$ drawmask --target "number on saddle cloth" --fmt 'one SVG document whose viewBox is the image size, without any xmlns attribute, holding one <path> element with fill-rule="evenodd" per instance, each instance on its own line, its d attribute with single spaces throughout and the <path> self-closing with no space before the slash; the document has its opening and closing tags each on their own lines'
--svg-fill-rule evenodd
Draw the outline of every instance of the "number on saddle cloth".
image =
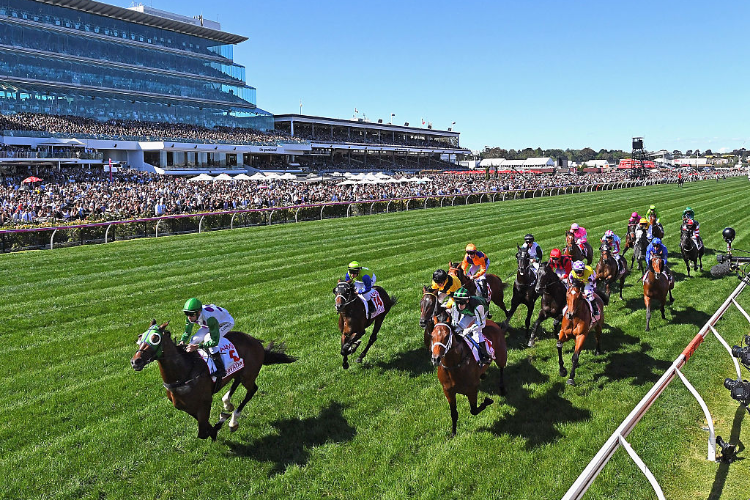
<svg viewBox="0 0 750 500">
<path fill-rule="evenodd" d="M 244 361 L 238 354 L 233 344 L 224 337 L 221 337 L 218 345 L 226 371 L 225 378 L 236 372 L 244 367 Z M 197 349 L 200 355 L 209 368 L 209 373 L 213 376 L 216 372 L 216 367 L 214 362 L 205 349 Z"/>
</svg>

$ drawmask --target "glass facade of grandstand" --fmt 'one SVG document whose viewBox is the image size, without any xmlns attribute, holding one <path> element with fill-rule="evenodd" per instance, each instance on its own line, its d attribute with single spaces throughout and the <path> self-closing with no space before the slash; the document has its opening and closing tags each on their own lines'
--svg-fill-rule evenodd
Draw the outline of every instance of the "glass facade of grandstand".
<svg viewBox="0 0 750 500">
<path fill-rule="evenodd" d="M 0 0 L 0 112 L 4 114 L 23 113 L 38 113 L 79 116 L 101 120 L 132 120 L 189 124 L 207 127 L 223 126 L 273 130 L 273 115 L 256 107 L 255 89 L 245 84 L 245 68 L 233 62 L 233 44 L 245 38 L 209 29 L 194 28 L 195 35 L 162 28 L 156 16 L 148 16 L 156 22 L 146 24 L 100 15 L 84 8 L 77 9 L 60 6 L 67 4 L 73 6 L 81 2 L 54 1 L 58 5 L 30 0 Z"/>
</svg>

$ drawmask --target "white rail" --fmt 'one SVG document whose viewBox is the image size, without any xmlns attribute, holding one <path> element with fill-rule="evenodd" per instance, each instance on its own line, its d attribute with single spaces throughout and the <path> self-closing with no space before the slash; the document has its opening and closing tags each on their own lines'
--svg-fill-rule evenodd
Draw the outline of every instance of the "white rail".
<svg viewBox="0 0 750 500">
<path fill-rule="evenodd" d="M 665 498 L 658 483 L 646 465 L 641 460 L 625 439 L 647 411 L 676 375 L 684 382 L 690 391 L 697 399 L 709 423 L 708 460 L 715 461 L 715 437 L 712 418 L 704 401 L 680 371 L 681 368 L 704 340 L 710 330 L 731 353 L 731 350 L 726 342 L 718 333 L 714 327 L 718 321 L 725 313 L 731 304 L 735 305 L 750 323 L 750 317 L 737 303 L 735 299 L 744 289 L 748 284 L 748 279 L 744 278 L 732 293 L 701 329 L 694 339 L 690 343 L 609 438 L 562 498 L 562 500 L 569 500 L 580 499 L 610 459 L 618 447 L 622 445 L 648 479 L 659 499 Z M 741 378 L 740 368 L 736 359 L 732 356 L 739 378 Z"/>
</svg>

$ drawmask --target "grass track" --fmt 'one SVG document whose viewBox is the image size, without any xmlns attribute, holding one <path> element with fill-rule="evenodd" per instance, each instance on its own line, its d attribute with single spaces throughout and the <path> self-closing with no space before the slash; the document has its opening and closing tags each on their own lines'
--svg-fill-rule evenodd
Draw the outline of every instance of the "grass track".
<svg viewBox="0 0 750 500">
<path fill-rule="evenodd" d="M 560 498 L 603 443 L 737 284 L 737 279 L 710 280 L 707 271 L 716 261 L 710 250 L 700 277 L 687 279 L 679 253 L 678 223 L 685 204 L 695 208 L 707 248 L 723 250 L 720 229 L 730 224 L 739 232 L 735 247 L 750 248 L 747 180 L 741 179 L 649 187 L 243 229 L 0 256 L 4 305 L 0 390 L 0 498 L 348 498 Z M 667 232 L 665 240 L 678 281 L 666 322 L 656 313 L 647 335 L 641 289 L 633 276 L 626 285 L 624 302 L 614 299 L 607 308 L 602 357 L 594 357 L 592 340 L 585 347 L 573 389 L 557 373 L 555 341 L 547 333 L 534 349 L 522 349 L 523 306 L 512 320 L 506 399 L 496 394 L 497 372 L 494 368 L 481 386 L 496 402 L 477 417 L 470 416 L 465 398 L 459 399 L 458 436 L 451 441 L 448 406 L 422 343 L 417 321 L 420 291 L 434 269 L 460 257 L 469 239 L 491 255 L 491 271 L 505 278 L 513 273 L 515 245 L 531 230 L 546 252 L 563 242 L 562 231 L 574 220 L 587 228 L 593 240 L 610 228 L 621 234 L 630 213 L 656 202 Z M 193 295 L 229 308 L 239 328 L 261 339 L 283 341 L 299 361 L 291 365 L 266 367 L 261 371 L 259 392 L 246 409 L 237 434 L 222 430 L 217 444 L 198 440 L 196 421 L 168 405 L 156 367 L 135 374 L 129 367 L 136 337 L 152 319 L 173 321 L 173 333 L 180 335 L 182 302 Z M 750 463 L 744 460 L 727 467 L 705 461 L 706 437 L 702 411 L 678 380 L 672 384 L 628 438 L 671 499 L 747 498 Z M 331 287 L 353 258 L 372 268 L 388 292 L 399 297 L 365 363 L 342 371 Z M 750 443 L 746 420 L 721 384 L 733 371 L 727 353 L 715 339 L 709 337 L 683 371 L 707 401 L 719 435 Z M 630 499 L 655 498 L 647 480 L 620 449 L 585 498 Z M 717 329 L 733 344 L 749 328 L 735 311 Z M 567 343 L 564 358 L 569 368 L 572 343 Z M 739 299 L 750 310 L 750 294 Z"/>
</svg>

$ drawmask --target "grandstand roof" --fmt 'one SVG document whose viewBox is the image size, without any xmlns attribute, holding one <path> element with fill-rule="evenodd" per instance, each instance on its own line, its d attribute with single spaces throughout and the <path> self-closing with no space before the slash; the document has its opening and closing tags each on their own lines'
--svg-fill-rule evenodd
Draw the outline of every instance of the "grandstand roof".
<svg viewBox="0 0 750 500">
<path fill-rule="evenodd" d="M 386 123 L 375 123 L 370 121 L 333 118 L 295 114 L 280 114 L 273 117 L 276 122 L 293 121 L 298 122 L 350 127 L 401 132 L 411 132 L 416 134 L 451 137 L 458 137 L 460 132 L 444 130 L 440 130 L 408 126 Z"/>
<path fill-rule="evenodd" d="M 136 11 L 91 0 L 36 0 L 42 3 L 48 4 L 112 18 L 120 20 L 163 29 L 216 41 L 227 44 L 236 44 L 246 41 L 246 37 L 208 28 L 202 26 Z"/>
</svg>

